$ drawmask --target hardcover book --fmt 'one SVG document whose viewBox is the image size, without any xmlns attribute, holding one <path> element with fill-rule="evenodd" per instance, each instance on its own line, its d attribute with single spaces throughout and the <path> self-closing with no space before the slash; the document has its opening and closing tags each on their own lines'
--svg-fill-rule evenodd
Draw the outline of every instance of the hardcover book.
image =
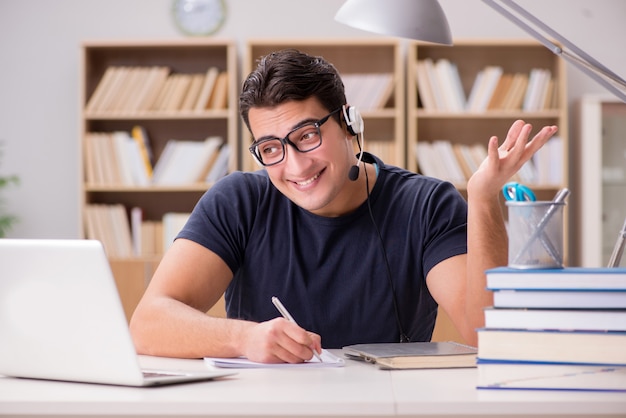
<svg viewBox="0 0 626 418">
<path fill-rule="evenodd" d="M 605 391 L 626 392 L 626 367 L 618 367 L 607 365 L 551 364 L 536 364 L 496 362 L 484 362 L 478 359 L 477 370 L 478 374 L 477 389 L 514 389 L 537 390 L 565 390 L 588 391 Z"/>
<path fill-rule="evenodd" d="M 611 290 L 607 291 L 597 290 L 566 290 L 562 291 L 558 290 L 525 290 L 501 289 L 493 291 L 494 303 L 494 307 L 499 308 L 536 308 L 559 309 L 626 309 L 626 290 Z"/>
<path fill-rule="evenodd" d="M 506 267 L 499 267 L 486 271 L 487 281 L 487 288 L 492 290 L 503 289 L 521 289 L 534 290 L 547 289 L 560 290 L 571 289 L 626 290 L 626 268 L 600 268 L 568 267 L 560 269 L 518 269 Z"/>
<path fill-rule="evenodd" d="M 531 329 L 556 330 L 579 330 L 602 331 L 626 331 L 626 310 L 596 310 L 570 309 L 566 310 L 552 309 L 517 309 L 485 308 L 485 328 Z"/>
<path fill-rule="evenodd" d="M 483 360 L 498 360 L 528 362 L 563 363 L 609 364 L 626 366 L 626 332 L 574 331 L 518 330 L 504 329 L 493 329 L 483 328 L 478 330 L 478 359 Z"/>
</svg>

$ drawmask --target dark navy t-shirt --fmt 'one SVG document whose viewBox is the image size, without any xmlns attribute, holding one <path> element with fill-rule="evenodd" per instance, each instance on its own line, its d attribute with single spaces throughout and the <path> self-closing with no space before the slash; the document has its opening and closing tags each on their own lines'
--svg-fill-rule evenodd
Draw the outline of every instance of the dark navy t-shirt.
<svg viewBox="0 0 626 418">
<path fill-rule="evenodd" d="M 467 252 L 467 203 L 451 184 L 384 164 L 367 153 L 364 159 L 378 164 L 379 174 L 370 197 L 371 209 L 377 228 L 373 224 L 366 202 L 351 214 L 332 218 L 317 216 L 295 205 L 272 185 L 265 171 L 232 173 L 217 182 L 199 201 L 186 225 L 178 236 L 195 241 L 219 255 L 235 274 L 225 294 L 228 317 L 264 322 L 280 315 L 270 300 L 273 295 L 279 298 L 301 327 L 321 335 L 323 348 L 339 348 L 348 344 L 400 341 L 390 281 L 395 289 L 401 325 L 412 341 L 430 341 L 438 307 L 427 289 L 425 278 L 430 269 L 444 259 Z"/>
</svg>

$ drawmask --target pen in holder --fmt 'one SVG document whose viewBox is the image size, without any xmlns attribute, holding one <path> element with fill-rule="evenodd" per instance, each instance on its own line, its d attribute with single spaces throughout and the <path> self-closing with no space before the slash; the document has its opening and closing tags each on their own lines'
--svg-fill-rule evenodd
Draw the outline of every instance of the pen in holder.
<svg viewBox="0 0 626 418">
<path fill-rule="evenodd" d="M 552 201 L 507 201 L 509 217 L 509 267 L 525 269 L 542 268 L 563 268 L 563 210 L 566 198 L 569 194 L 569 190 L 565 188 L 560 190 Z"/>
</svg>

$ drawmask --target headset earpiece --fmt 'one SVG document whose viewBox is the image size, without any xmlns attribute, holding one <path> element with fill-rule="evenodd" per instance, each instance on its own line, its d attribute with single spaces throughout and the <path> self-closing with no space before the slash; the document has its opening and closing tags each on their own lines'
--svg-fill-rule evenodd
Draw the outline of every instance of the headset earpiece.
<svg viewBox="0 0 626 418">
<path fill-rule="evenodd" d="M 348 132 L 352 135 L 355 136 L 362 134 L 364 129 L 364 122 L 362 117 L 359 111 L 353 106 L 348 106 L 347 108 L 344 104 L 343 109 L 344 118 L 346 122 Z"/>
</svg>

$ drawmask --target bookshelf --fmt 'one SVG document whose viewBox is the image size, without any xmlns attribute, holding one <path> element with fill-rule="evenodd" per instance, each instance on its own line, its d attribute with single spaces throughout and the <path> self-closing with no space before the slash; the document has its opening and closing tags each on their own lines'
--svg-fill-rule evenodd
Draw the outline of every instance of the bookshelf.
<svg viewBox="0 0 626 418">
<path fill-rule="evenodd" d="M 81 184 L 81 230 L 84 237 L 100 239 L 104 242 L 127 316 L 131 314 L 162 255 L 164 244 L 162 218 L 171 213 L 189 213 L 214 179 L 208 176 L 209 169 L 214 167 L 220 150 L 225 147 L 229 152 L 222 153 L 222 172 L 237 169 L 238 129 L 237 96 L 238 67 L 235 43 L 229 40 L 201 39 L 185 39 L 166 41 L 85 41 L 82 46 L 80 110 L 81 114 L 80 138 Z M 187 143 L 191 149 L 210 137 L 221 138 L 221 147 L 214 148 L 211 157 L 212 165 L 204 164 L 182 179 L 153 183 L 148 171 L 171 170 L 178 173 L 199 162 L 188 158 L 201 151 L 190 152 L 176 146 L 175 154 L 188 163 L 165 165 L 168 144 L 173 140 Z M 88 209 L 116 207 L 119 216 L 104 228 L 94 225 L 93 220 L 106 218 L 106 214 L 94 219 Z M 140 146 L 141 142 L 132 138 L 143 132 L 153 159 L 148 169 Z M 143 246 L 136 244 L 128 249 L 127 227 L 131 230 L 131 238 L 142 235 Z M 111 234 L 121 227 L 125 231 L 122 246 L 119 233 Z M 137 172 L 142 168 L 142 176 L 129 177 L 128 170 Z M 94 140 L 95 135 L 106 139 L 99 142 Z M 207 150 L 203 158 L 209 162 L 209 154 Z M 136 213 L 134 226 L 131 213 Z M 117 137 L 117 143 L 109 137 Z"/>
<path fill-rule="evenodd" d="M 242 80 L 255 68 L 259 58 L 273 51 L 288 48 L 294 48 L 313 55 L 323 57 L 335 66 L 343 78 L 346 89 L 347 101 L 358 108 L 363 117 L 365 126 L 365 149 L 379 156 L 387 163 L 405 167 L 405 91 L 404 60 L 401 45 L 398 40 L 381 38 L 373 39 L 316 39 L 256 39 L 248 41 L 242 66 Z M 241 160 L 243 170 L 252 171 L 258 168 L 248 150 L 252 138 L 246 127 L 242 125 Z M 364 88 L 365 84 L 373 87 Z"/>
<path fill-rule="evenodd" d="M 475 148 L 474 153 L 486 152 L 486 144 L 491 136 L 496 135 L 503 140 L 511 124 L 519 118 L 532 124 L 535 132 L 542 126 L 554 124 L 559 127 L 558 138 L 544 146 L 532 164 L 524 168 L 515 179 L 531 187 L 537 195 L 537 200 L 552 200 L 560 188 L 569 186 L 569 160 L 568 119 L 566 95 L 566 75 L 564 62 L 538 42 L 523 40 L 485 40 L 464 39 L 455 41 L 452 47 L 411 41 L 407 47 L 407 169 L 429 174 L 427 163 L 419 164 L 416 149 L 441 141 L 448 154 L 439 165 L 447 167 L 439 177 L 449 176 L 453 169 L 462 173 L 460 177 L 448 177 L 465 196 L 466 181 L 471 172 L 471 161 L 464 162 L 456 155 L 468 155 L 467 149 Z M 514 75 L 526 80 L 518 84 L 525 88 L 523 96 L 509 92 Z M 532 83 L 534 95 L 544 99 L 525 102 L 528 88 Z M 490 95 L 487 83 L 480 90 L 477 80 L 480 73 L 481 81 L 490 78 L 493 88 Z M 544 82 L 531 82 L 531 75 L 541 70 Z M 500 77 L 487 76 L 487 69 L 495 66 Z M 566 226 L 564 239 L 566 260 L 568 252 L 568 231 Z M 465 101 L 465 107 L 452 104 L 460 95 Z M 444 79 L 448 88 L 440 87 L 437 77 Z M 439 96 L 441 105 L 435 106 L 433 96 Z M 427 72 L 423 68 L 429 61 L 432 68 Z M 483 100 L 476 99 L 479 91 L 483 92 Z M 510 94 L 505 106 L 502 101 L 507 94 Z M 568 224 L 566 211 L 565 225 Z"/>
<path fill-rule="evenodd" d="M 612 96 L 602 95 L 587 95 L 582 97 L 577 105 L 577 116 L 579 137 L 577 138 L 576 157 L 578 171 L 577 182 L 579 186 L 576 207 L 580 209 L 576 217 L 576 223 L 579 227 L 576 239 L 581 267 L 596 267 L 607 266 L 616 243 L 618 235 L 624 224 L 626 216 L 626 144 L 624 137 L 626 130 L 626 104 Z M 622 256 L 620 266 L 626 265 L 626 257 Z"/>
</svg>

